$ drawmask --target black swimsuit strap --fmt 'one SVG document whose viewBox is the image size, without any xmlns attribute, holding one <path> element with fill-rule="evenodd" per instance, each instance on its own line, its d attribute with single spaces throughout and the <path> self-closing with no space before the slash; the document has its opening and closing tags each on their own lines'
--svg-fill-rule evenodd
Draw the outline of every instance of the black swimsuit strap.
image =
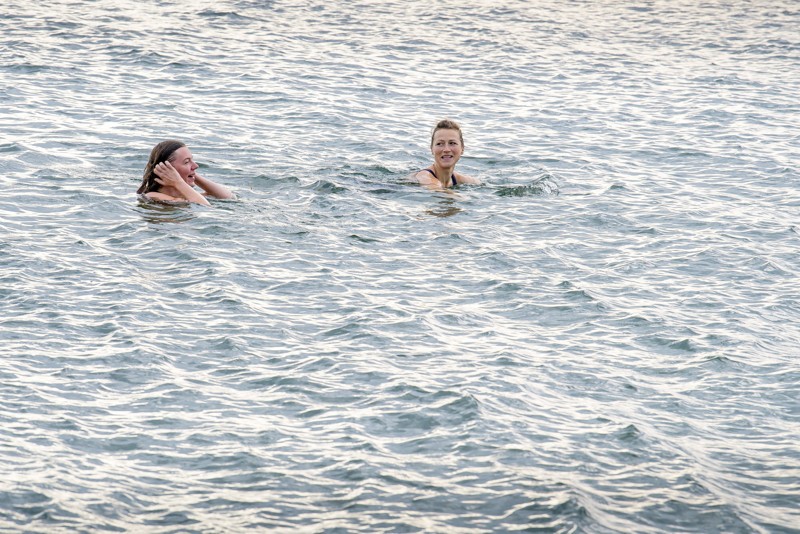
<svg viewBox="0 0 800 534">
<path fill-rule="evenodd" d="M 428 172 L 434 176 L 434 178 L 438 178 L 433 170 L 426 168 L 422 170 Z M 453 174 L 451 175 L 452 183 L 454 186 L 457 185 L 455 174 Z"/>
</svg>

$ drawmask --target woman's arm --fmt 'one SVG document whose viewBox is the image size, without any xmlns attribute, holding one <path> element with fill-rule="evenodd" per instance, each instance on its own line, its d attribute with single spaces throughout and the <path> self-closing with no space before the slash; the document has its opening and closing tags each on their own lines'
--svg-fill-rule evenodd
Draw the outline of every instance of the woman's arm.
<svg viewBox="0 0 800 534">
<path fill-rule="evenodd" d="M 163 186 L 173 188 L 179 192 L 185 200 L 207 206 L 211 205 L 204 197 L 182 179 L 177 170 L 167 161 L 159 164 L 155 166 L 154 171 L 157 177 L 156 182 Z"/>
<path fill-rule="evenodd" d="M 469 176 L 458 173 L 456 173 L 456 179 L 458 184 L 463 184 L 480 185 L 481 183 L 479 179 Z"/>
<path fill-rule="evenodd" d="M 195 173 L 195 183 L 205 191 L 210 196 L 220 199 L 230 199 L 234 197 L 233 193 L 225 186 L 216 183 Z"/>
</svg>

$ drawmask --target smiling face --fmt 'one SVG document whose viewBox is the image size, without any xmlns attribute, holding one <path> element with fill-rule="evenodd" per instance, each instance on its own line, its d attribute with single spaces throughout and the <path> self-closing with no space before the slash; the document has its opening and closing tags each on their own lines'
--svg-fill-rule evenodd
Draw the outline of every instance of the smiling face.
<svg viewBox="0 0 800 534">
<path fill-rule="evenodd" d="M 194 162 L 193 157 L 189 149 L 184 146 L 175 151 L 172 155 L 169 160 L 172 165 L 178 172 L 183 180 L 190 185 L 194 185 L 195 181 L 195 171 L 199 166 Z"/>
<path fill-rule="evenodd" d="M 443 168 L 453 168 L 462 155 L 463 147 L 461 140 L 460 132 L 453 129 L 438 129 L 433 136 L 431 150 L 435 160 L 435 164 Z"/>
</svg>

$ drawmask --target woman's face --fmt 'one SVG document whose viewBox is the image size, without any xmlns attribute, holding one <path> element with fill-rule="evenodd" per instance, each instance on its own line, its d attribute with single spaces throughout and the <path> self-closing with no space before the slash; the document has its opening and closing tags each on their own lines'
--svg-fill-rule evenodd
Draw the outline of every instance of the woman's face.
<svg viewBox="0 0 800 534">
<path fill-rule="evenodd" d="M 195 181 L 195 171 L 199 166 L 194 162 L 193 157 L 190 151 L 187 147 L 181 147 L 173 153 L 170 162 L 180 175 L 182 179 L 190 185 L 194 185 Z"/>
<path fill-rule="evenodd" d="M 454 167 L 457 162 L 460 158 L 463 151 L 458 130 L 448 129 L 441 129 L 435 132 L 431 149 L 433 155 L 436 163 L 440 166 L 446 168 Z"/>
</svg>

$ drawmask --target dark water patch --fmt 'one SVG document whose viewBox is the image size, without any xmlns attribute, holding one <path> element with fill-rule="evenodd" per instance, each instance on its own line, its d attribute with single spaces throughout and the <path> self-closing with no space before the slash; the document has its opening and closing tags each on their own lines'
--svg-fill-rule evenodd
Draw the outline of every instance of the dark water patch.
<svg viewBox="0 0 800 534">
<path fill-rule="evenodd" d="M 677 158 L 681 159 L 686 158 L 706 158 L 711 157 L 710 153 L 692 148 L 684 147 L 673 147 L 667 147 L 667 152 L 665 156 L 668 160 L 673 160 Z M 703 119 L 711 117 L 707 115 L 701 117 Z M 711 113 L 713 116 L 715 113 Z"/>
<path fill-rule="evenodd" d="M 329 181 L 323 180 L 318 180 L 307 186 L 304 186 L 304 188 L 313 190 L 320 193 L 329 194 L 340 194 L 344 193 L 349 192 L 348 188 Z"/>
<path fill-rule="evenodd" d="M 159 527 L 186 526 L 198 524 L 199 521 L 191 518 L 190 514 L 182 512 L 168 512 L 156 519 L 145 519 L 143 522 L 144 525 L 155 527 Z"/>
<path fill-rule="evenodd" d="M 374 238 L 371 238 L 354 234 L 350 236 L 349 235 L 350 239 L 352 239 L 361 243 L 378 243 L 382 241 L 382 240 Z"/>
<path fill-rule="evenodd" d="M 25 149 L 17 143 L 13 142 L 8 143 L 0 143 L 0 153 L 14 153 L 21 152 Z"/>
<path fill-rule="evenodd" d="M 397 194 L 399 190 L 385 187 L 374 187 L 367 190 L 368 193 L 373 195 L 380 196 L 393 196 Z"/>
<path fill-rule="evenodd" d="M 469 241 L 464 235 L 456 233 L 450 233 L 446 235 L 441 235 L 434 238 L 434 241 L 440 241 L 452 243 L 469 243 Z"/>
<path fill-rule="evenodd" d="M 489 285 L 488 285 L 487 289 L 494 291 L 500 294 L 515 294 L 525 289 L 524 285 L 520 283 L 500 281 L 492 280 L 494 281 L 488 281 Z"/>
<path fill-rule="evenodd" d="M 247 16 L 234 11 L 221 11 L 210 9 L 202 10 L 196 14 L 200 17 L 218 20 L 221 19 L 229 21 L 255 21 L 256 19 Z"/>
<path fill-rule="evenodd" d="M 702 349 L 696 343 L 689 339 L 673 339 L 656 336 L 648 336 L 639 339 L 645 343 L 645 344 L 654 348 L 668 349 L 670 352 L 674 351 L 678 353 L 695 353 Z"/>
<path fill-rule="evenodd" d="M 641 434 L 638 428 L 634 424 L 630 424 L 616 432 L 614 437 L 619 440 L 625 442 L 639 441 Z"/>
<path fill-rule="evenodd" d="M 45 73 L 51 72 L 56 73 L 65 71 L 65 69 L 60 66 L 45 64 L 39 64 L 26 61 L 24 62 L 3 66 L 1 70 L 9 71 L 15 74 L 22 75 Z"/>
<path fill-rule="evenodd" d="M 284 189 L 297 187 L 302 181 L 296 176 L 269 176 L 261 174 L 254 177 L 252 181 L 253 185 L 256 190 L 269 190 L 277 188 Z"/>
</svg>

